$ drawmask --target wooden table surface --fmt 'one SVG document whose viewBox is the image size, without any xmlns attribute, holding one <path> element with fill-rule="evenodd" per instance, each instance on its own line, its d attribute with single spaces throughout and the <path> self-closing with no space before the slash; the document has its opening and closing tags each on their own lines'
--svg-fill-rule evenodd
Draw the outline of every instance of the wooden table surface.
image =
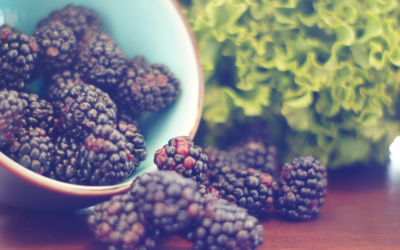
<svg viewBox="0 0 400 250">
<path fill-rule="evenodd" d="M 316 220 L 307 222 L 290 222 L 281 218 L 272 211 L 260 221 L 264 227 L 264 244 L 257 249 L 321 249 L 325 248 L 336 249 L 400 249 L 400 164 L 393 164 L 386 167 L 379 167 L 369 168 L 361 167 L 347 168 L 329 173 L 328 197 L 320 215 Z M 42 249 L 62 250 L 66 249 L 99 250 L 105 250 L 108 248 L 96 241 L 92 233 L 86 226 L 86 214 L 74 212 L 64 213 L 32 212 L 19 210 L 0 204 L 0 249 L 29 249 L 33 250 Z M 177 236 L 173 236 L 162 240 L 157 249 L 176 250 L 192 249 L 191 243 Z"/>
</svg>

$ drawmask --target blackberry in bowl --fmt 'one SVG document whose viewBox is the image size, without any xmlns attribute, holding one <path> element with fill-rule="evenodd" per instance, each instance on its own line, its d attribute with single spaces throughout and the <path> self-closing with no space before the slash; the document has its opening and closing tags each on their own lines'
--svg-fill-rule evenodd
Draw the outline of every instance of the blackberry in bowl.
<svg viewBox="0 0 400 250">
<path fill-rule="evenodd" d="M 0 1 L 0 8 L 14 10 L 3 14 L 7 24 L 27 34 L 33 35 L 36 30 L 40 21 L 48 18 L 51 12 L 63 10 L 67 5 L 71 4 L 75 7 L 81 6 L 95 11 L 103 24 L 104 32 L 110 35 L 114 40 L 124 51 L 128 59 L 132 59 L 139 55 L 143 56 L 150 63 L 165 64 L 180 82 L 182 91 L 175 102 L 161 111 L 147 114 L 139 120 L 142 135 L 146 143 L 146 150 L 151 156 L 171 138 L 182 135 L 194 137 L 201 117 L 203 102 L 203 93 L 204 84 L 199 55 L 194 37 L 187 22 L 176 1 L 157 0 L 153 1 L 130 1 L 66 0 L 53 1 L 47 0 L 21 0 L 17 1 Z M 66 183 L 40 175 L 24 167 L 4 154 L 0 152 L 0 201 L 11 206 L 32 209 L 65 210 L 80 208 L 90 206 L 107 199 L 111 196 L 128 190 L 132 181 L 141 173 L 156 169 L 152 157 L 146 157 L 142 154 L 143 160 L 133 174 L 121 183 L 102 186 L 88 186 Z M 49 87 L 44 81 L 50 78 L 51 74 L 58 73 L 58 69 L 46 73 L 43 78 L 35 79 L 29 87 L 29 90 L 39 95 L 39 98 L 46 99 L 46 92 Z M 54 136 L 53 141 L 60 136 L 74 136 L 67 133 Z M 76 37 L 76 47 L 80 42 L 81 37 L 72 33 Z M 53 105 L 54 114 L 57 115 L 57 108 L 52 104 L 53 100 L 46 100 Z M 139 155 L 143 152 L 139 142 L 137 149 Z M 62 126 L 61 121 L 57 120 L 55 126 Z M 130 112 L 127 116 L 136 119 Z M 106 125 L 116 126 L 118 118 L 115 123 Z M 15 18 L 15 14 L 25 18 Z M 52 67 L 51 63 L 47 63 L 48 67 Z M 73 74 L 69 79 L 75 79 Z M 69 81 L 63 83 L 69 86 Z M 63 26 L 69 27 L 60 21 Z M 55 90 L 56 96 L 60 93 Z M 65 173 L 59 176 L 65 177 Z"/>
</svg>

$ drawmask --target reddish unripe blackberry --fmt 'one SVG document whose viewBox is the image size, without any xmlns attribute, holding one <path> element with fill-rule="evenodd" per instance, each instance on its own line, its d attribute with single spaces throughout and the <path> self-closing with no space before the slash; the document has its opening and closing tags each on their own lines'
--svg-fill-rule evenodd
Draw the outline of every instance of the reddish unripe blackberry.
<svg viewBox="0 0 400 250">
<path fill-rule="evenodd" d="M 99 204 L 95 206 L 93 214 L 89 216 L 87 221 L 90 229 L 94 231 L 96 238 L 109 246 L 109 249 L 122 249 L 126 250 L 131 249 L 141 249 L 145 250 L 150 249 L 155 249 L 160 234 L 158 229 L 149 224 L 142 211 L 140 213 L 140 207 L 135 204 L 133 195 L 127 194 L 113 196 L 111 200 Z"/>
<path fill-rule="evenodd" d="M 60 133 L 64 134 L 68 134 L 76 138 L 79 138 L 83 140 L 88 136 L 96 125 L 109 125 L 114 126 L 116 122 L 116 114 L 117 112 L 115 103 L 109 98 L 108 94 L 92 85 L 83 84 L 73 86 L 66 91 L 62 91 L 61 97 L 62 101 L 55 101 L 52 103 L 57 117 L 60 118 L 59 127 Z"/>
<path fill-rule="evenodd" d="M 257 225 L 258 220 L 255 217 L 248 215 L 247 210 L 224 200 L 218 200 L 214 199 L 208 202 L 204 210 L 200 211 L 199 215 L 197 216 L 195 226 L 191 228 L 190 232 L 186 234 L 186 238 L 193 242 L 194 246 L 194 249 L 198 250 L 202 249 L 209 250 L 215 249 L 224 250 L 232 249 L 237 250 L 253 250 L 263 243 L 263 228 L 261 225 Z"/>
<path fill-rule="evenodd" d="M 97 125 L 93 130 L 91 135 L 86 138 L 84 143 L 84 147 L 82 152 L 82 156 L 88 163 L 86 168 L 82 169 L 82 177 L 83 177 L 89 180 L 90 184 L 95 185 L 110 185 L 122 182 L 132 174 L 135 169 L 137 161 L 134 155 L 129 149 L 134 147 L 130 145 L 125 136 L 116 129 L 108 125 Z"/>
<path fill-rule="evenodd" d="M 82 48 L 77 57 L 74 69 L 80 72 L 83 80 L 96 86 L 108 89 L 115 86 L 119 82 L 127 67 L 126 56 L 124 52 L 111 37 L 104 33 L 102 33 L 93 37 L 88 41 L 87 45 Z"/>
<path fill-rule="evenodd" d="M 23 115 L 25 111 L 23 103 L 16 91 L 10 91 L 4 90 L 0 92 L 0 148 L 6 144 L 13 142 L 15 134 L 17 133 L 22 124 Z"/>
<path fill-rule="evenodd" d="M 60 21 L 66 26 L 73 30 L 74 34 L 77 38 L 81 38 L 87 30 L 94 30 L 101 31 L 101 22 L 99 18 L 97 13 L 93 10 L 80 6 L 67 5 L 65 8 L 52 12 L 49 17 L 39 22 L 38 27 L 40 27 L 53 21 Z"/>
<path fill-rule="evenodd" d="M 42 26 L 37 29 L 34 35 L 40 48 L 38 52 L 39 56 L 39 60 L 43 69 L 48 72 L 55 69 L 61 69 L 68 68 L 72 63 L 75 57 L 76 51 L 76 38 L 71 29 L 67 27 L 59 21 L 55 21 L 49 23 Z"/>
<path fill-rule="evenodd" d="M 54 128 L 54 114 L 52 106 L 50 103 L 43 99 L 40 99 L 38 95 L 36 94 L 20 92 L 19 97 L 22 101 L 24 105 L 25 110 L 22 121 L 24 128 L 33 127 L 40 127 L 46 131 L 46 135 L 53 139 L 54 133 L 55 135 Z"/>
<path fill-rule="evenodd" d="M 16 90 L 24 89 L 26 85 L 26 81 L 30 79 L 32 73 L 36 67 L 37 53 L 39 51 L 39 47 L 34 37 L 25 34 L 7 25 L 0 26 L 0 87 L 10 89 L 18 89 Z"/>
<path fill-rule="evenodd" d="M 207 201 L 198 190 L 197 184 L 194 180 L 183 177 L 173 171 L 155 171 L 143 174 L 134 181 L 131 187 L 130 192 L 135 201 L 135 205 L 139 206 L 149 224 L 161 229 L 161 231 L 168 234 L 177 233 L 181 233 L 189 229 L 189 227 L 197 217 Z"/>
<path fill-rule="evenodd" d="M 255 215 L 261 214 L 273 206 L 274 196 L 278 188 L 278 184 L 271 175 L 252 169 L 248 169 L 246 170 L 239 170 L 234 174 L 228 174 L 217 182 L 213 183 L 213 187 L 219 190 L 222 198 L 236 204 L 241 207 L 248 209 L 249 213 Z"/>
<path fill-rule="evenodd" d="M 145 160 L 147 156 L 146 143 L 144 140 L 143 135 L 138 132 L 137 126 L 131 123 L 127 123 L 123 121 L 119 121 L 116 126 L 117 130 L 126 137 L 127 141 L 129 142 L 127 146 L 129 150 L 133 154 L 137 161 L 137 165 L 140 162 Z"/>
<path fill-rule="evenodd" d="M 118 84 L 115 94 L 115 99 L 121 107 L 125 107 L 130 112 L 137 115 L 147 111 L 155 112 L 162 109 L 172 104 L 177 99 L 180 92 L 180 83 L 169 70 L 166 66 L 159 64 L 147 64 L 143 57 L 137 57 L 130 62 L 125 78 Z"/>
<path fill-rule="evenodd" d="M 190 137 L 185 136 L 181 136 L 169 140 L 168 144 L 166 144 L 163 148 L 156 151 L 155 155 L 154 162 L 160 170 L 173 170 L 184 176 L 188 178 L 192 178 L 197 181 L 201 181 L 204 175 L 208 169 L 208 164 L 207 166 L 208 159 L 207 155 L 203 153 L 203 151 L 201 147 L 194 145 Z"/>
<path fill-rule="evenodd" d="M 327 174 L 325 166 L 310 156 L 305 157 L 295 158 L 290 163 L 286 163 L 281 169 L 280 174 L 279 189 L 276 196 L 274 205 L 277 210 L 284 216 L 291 219 L 307 220 L 315 218 L 320 212 L 320 207 L 323 205 L 326 194 L 327 180 Z"/>
<path fill-rule="evenodd" d="M 62 70 L 58 72 L 51 75 L 47 82 L 48 87 L 47 94 L 47 99 L 50 101 L 61 101 L 66 95 L 71 88 L 76 85 L 82 85 L 84 82 L 81 80 L 80 75 L 78 72 L 69 70 Z"/>
<path fill-rule="evenodd" d="M 15 141 L 14 141 L 6 147 L 6 154 L 10 156 L 13 160 L 17 162 L 23 166 L 39 174 L 44 175 L 50 170 L 50 165 L 51 153 L 54 146 L 50 137 L 46 136 L 46 131 L 38 127 L 34 128 L 30 127 L 28 128 L 20 128 L 16 137 Z"/>
</svg>

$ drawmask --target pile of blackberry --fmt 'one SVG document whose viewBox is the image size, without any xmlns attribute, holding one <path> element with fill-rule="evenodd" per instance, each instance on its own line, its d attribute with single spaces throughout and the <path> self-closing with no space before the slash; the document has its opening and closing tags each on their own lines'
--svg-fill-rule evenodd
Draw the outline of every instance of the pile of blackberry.
<svg viewBox="0 0 400 250">
<path fill-rule="evenodd" d="M 130 177 L 147 157 L 146 141 L 140 131 L 140 114 L 157 111 L 173 103 L 178 97 L 180 90 L 180 84 L 166 66 L 158 64 L 148 64 L 143 57 L 127 58 L 124 51 L 111 36 L 103 32 L 101 18 L 94 10 L 81 6 L 67 5 L 64 9 L 55 10 L 37 24 L 37 30 L 30 36 L 6 24 L 0 27 L 0 150 L 25 167 L 41 175 L 64 182 L 82 185 L 111 185 L 119 183 Z M 187 175 L 204 173 L 206 169 L 206 157 L 194 147 L 195 154 L 184 164 L 195 159 L 199 163 L 191 170 L 184 171 Z M 133 87 L 126 85 L 128 79 L 133 79 L 142 87 L 139 95 Z M 44 92 L 36 81 L 41 75 L 44 80 Z M 124 101 L 117 100 L 122 96 Z M 35 93 L 30 91 L 39 90 Z"/>
</svg>

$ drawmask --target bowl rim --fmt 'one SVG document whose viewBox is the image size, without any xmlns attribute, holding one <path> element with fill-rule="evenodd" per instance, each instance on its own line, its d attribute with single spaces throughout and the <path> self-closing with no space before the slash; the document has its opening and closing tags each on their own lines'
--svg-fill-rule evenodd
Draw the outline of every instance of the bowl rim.
<svg viewBox="0 0 400 250">
<path fill-rule="evenodd" d="M 43 176 L 32 171 L 22 166 L 7 156 L 0 152 L 0 164 L 3 168 L 17 177 L 30 184 L 46 190 L 58 193 L 80 197 L 103 197 L 121 193 L 129 189 L 133 181 L 125 182 L 119 184 L 106 186 L 88 186 L 66 183 Z M 170 0 L 173 6 L 176 10 L 185 26 L 190 38 L 193 49 L 195 53 L 196 60 L 199 76 L 198 80 L 199 88 L 199 100 L 196 115 L 195 122 L 188 135 L 193 139 L 199 126 L 202 114 L 203 108 L 204 90 L 205 86 L 200 56 L 200 54 L 194 34 L 191 29 L 190 25 L 177 0 Z"/>
</svg>

